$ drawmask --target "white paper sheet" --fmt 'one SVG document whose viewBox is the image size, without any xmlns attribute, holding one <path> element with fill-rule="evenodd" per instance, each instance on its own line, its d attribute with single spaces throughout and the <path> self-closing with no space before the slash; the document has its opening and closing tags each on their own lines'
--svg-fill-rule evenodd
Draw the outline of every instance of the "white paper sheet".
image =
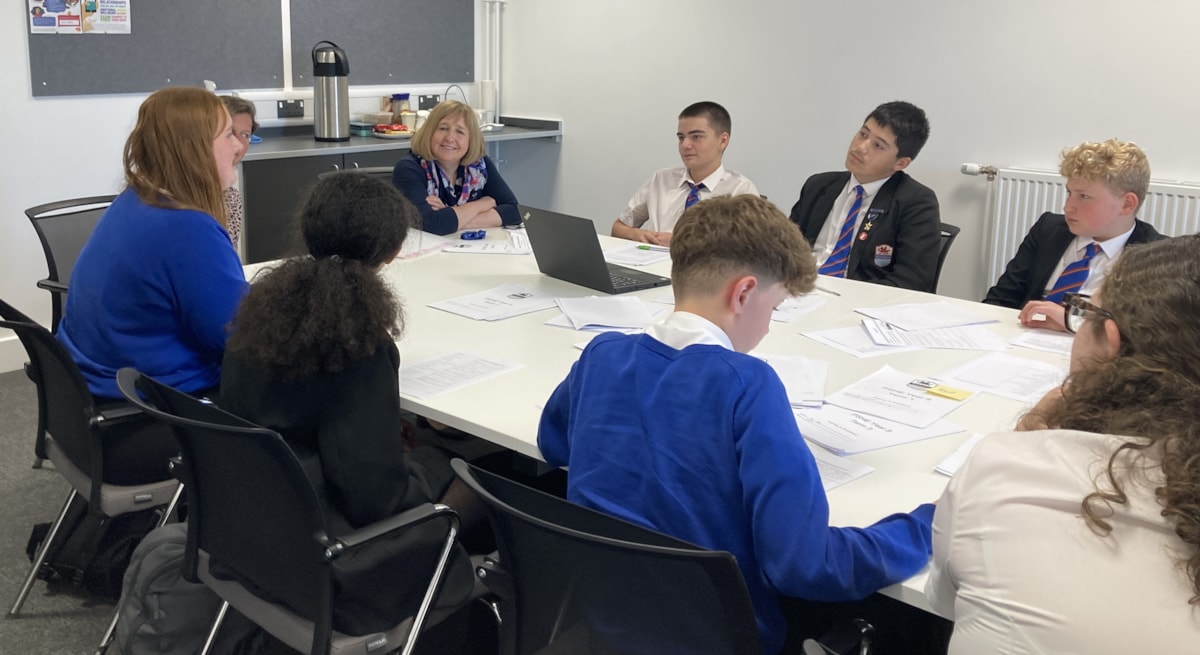
<svg viewBox="0 0 1200 655">
<path fill-rule="evenodd" d="M 966 460 L 970 453 L 983 438 L 984 434 L 974 433 L 965 441 L 950 455 L 936 465 L 934 470 L 938 473 L 952 477 Z"/>
<path fill-rule="evenodd" d="M 944 420 L 937 421 L 927 428 L 921 429 L 842 408 L 827 403 L 820 408 L 802 408 L 793 410 L 801 433 L 809 440 L 839 454 L 855 454 L 961 432 L 963 428 Z"/>
<path fill-rule="evenodd" d="M 869 308 L 857 308 L 855 312 L 889 323 L 898 328 L 912 331 L 991 323 L 998 321 L 980 316 L 967 307 L 949 302 L 937 302 L 891 305 Z"/>
<path fill-rule="evenodd" d="M 1069 356 L 1073 345 L 1074 335 L 1070 334 L 1030 328 L 1024 330 L 1017 336 L 1011 339 L 1010 343 L 1016 346 L 1029 349 Z"/>
<path fill-rule="evenodd" d="M 638 297 L 624 296 L 588 296 L 581 298 L 558 298 L 557 303 L 563 314 L 575 329 L 600 328 L 633 328 L 642 329 L 654 321 L 654 316 L 646 305 Z"/>
<path fill-rule="evenodd" d="M 403 259 L 413 259 L 423 255 L 441 251 L 448 245 L 453 245 L 455 241 L 443 236 L 417 230 L 409 230 L 401 246 L 399 257 Z"/>
<path fill-rule="evenodd" d="M 669 288 L 665 290 L 665 291 L 650 298 L 650 302 L 672 305 L 676 302 L 675 301 L 673 289 Z"/>
<path fill-rule="evenodd" d="M 912 331 L 896 329 L 890 323 L 865 317 L 862 322 L 863 327 L 875 344 L 890 346 L 911 346 L 929 349 L 946 349 L 969 350 L 1002 351 L 1008 349 L 1008 343 L 992 332 L 987 326 L 979 325 Z"/>
<path fill-rule="evenodd" d="M 431 359 L 402 366 L 399 373 L 401 394 L 426 399 L 476 383 L 521 368 L 523 364 L 506 362 L 486 356 L 464 351 L 450 353 Z"/>
<path fill-rule="evenodd" d="M 874 471 L 874 467 L 834 455 L 820 448 L 811 449 L 822 481 L 823 489 L 827 492 L 864 476 Z"/>
<path fill-rule="evenodd" d="M 875 343 L 861 325 L 799 333 L 803 336 L 841 351 L 860 358 L 865 358 L 911 351 L 920 349 L 912 346 L 882 346 Z"/>
<path fill-rule="evenodd" d="M 442 301 L 431 303 L 430 307 L 478 320 L 494 321 L 545 309 L 556 307 L 556 299 L 552 296 L 512 284 L 504 284 L 492 289 Z"/>
<path fill-rule="evenodd" d="M 826 402 L 843 408 L 919 428 L 927 428 L 969 400 L 954 400 L 929 393 L 926 387 L 934 385 L 927 379 L 886 366 L 872 374 L 827 397 Z"/>
<path fill-rule="evenodd" d="M 790 403 L 794 407 L 820 406 L 825 396 L 825 389 L 829 366 L 829 361 L 811 359 L 802 356 L 766 354 L 753 352 L 752 355 L 766 361 L 775 371 L 783 383 Z"/>
<path fill-rule="evenodd" d="M 984 391 L 996 395 L 1032 405 L 1042 398 L 1047 392 L 1061 384 L 1067 373 L 1066 365 L 1053 364 L 1002 353 L 990 353 L 934 376 L 952 386 Z"/>
<path fill-rule="evenodd" d="M 615 247 L 604 251 L 605 260 L 610 263 L 629 266 L 643 266 L 665 261 L 670 259 L 669 251 L 652 246 L 648 246 L 649 249 L 642 249 L 640 244 L 629 244 Z"/>
<path fill-rule="evenodd" d="M 507 240 L 461 240 L 457 243 L 449 244 L 443 249 L 447 252 L 456 253 L 526 255 L 533 253 L 531 247 L 526 236 L 522 234 L 523 230 L 509 232 Z"/>
<path fill-rule="evenodd" d="M 773 311 L 772 320 L 779 322 L 792 322 L 815 310 L 826 303 L 827 298 L 811 293 L 806 295 L 787 298 Z"/>
</svg>

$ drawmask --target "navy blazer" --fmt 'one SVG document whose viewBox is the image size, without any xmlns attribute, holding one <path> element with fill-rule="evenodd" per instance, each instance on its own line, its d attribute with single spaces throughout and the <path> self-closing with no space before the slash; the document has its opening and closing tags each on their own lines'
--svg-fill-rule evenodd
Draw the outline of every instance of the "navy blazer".
<svg viewBox="0 0 1200 655">
<path fill-rule="evenodd" d="M 1051 276 L 1069 245 L 1075 237 L 1070 231 L 1063 214 L 1045 212 L 1027 234 L 1015 255 L 996 284 L 987 292 L 984 303 L 1020 309 L 1029 301 L 1042 299 Z M 1166 238 L 1148 223 L 1135 219 L 1135 225 L 1126 245 L 1146 243 Z"/>
<path fill-rule="evenodd" d="M 933 191 L 916 181 L 902 170 L 893 174 L 873 198 L 851 247 L 846 278 L 920 291 L 934 292 L 936 284 L 936 269 L 940 246 L 941 223 L 937 198 Z M 790 215 L 791 220 L 797 224 L 810 244 L 815 242 L 831 211 L 835 201 L 852 174 L 847 171 L 815 174 L 806 181 Z"/>
</svg>

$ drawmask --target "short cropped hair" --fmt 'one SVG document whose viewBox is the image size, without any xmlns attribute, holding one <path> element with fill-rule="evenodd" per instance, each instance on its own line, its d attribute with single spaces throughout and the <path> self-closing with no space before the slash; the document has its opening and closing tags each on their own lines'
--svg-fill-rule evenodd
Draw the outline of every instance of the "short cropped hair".
<svg viewBox="0 0 1200 655">
<path fill-rule="evenodd" d="M 700 101 L 687 106 L 679 115 L 679 119 L 688 118 L 703 117 L 707 119 L 710 125 L 718 135 L 731 132 L 731 118 L 729 112 L 720 104 L 710 101 Z"/>
<path fill-rule="evenodd" d="M 705 294 L 717 291 L 732 277 L 753 274 L 764 284 L 782 282 L 791 294 L 796 295 L 812 291 L 816 279 L 817 267 L 809 245 L 794 224 L 773 204 L 755 195 L 745 194 L 734 196 L 718 196 L 698 203 L 684 212 L 673 231 L 670 248 L 672 263 L 671 279 L 677 295 Z"/>
<path fill-rule="evenodd" d="M 437 104 L 430 112 L 428 117 L 412 138 L 410 146 L 413 153 L 426 160 L 434 159 L 431 141 L 439 123 L 446 119 L 461 118 L 465 124 L 469 135 L 469 143 L 465 154 L 460 161 L 461 166 L 474 163 L 482 158 L 485 152 L 484 141 L 477 116 L 470 106 L 458 101 L 445 100 Z"/>
<path fill-rule="evenodd" d="M 930 126 L 924 111 L 912 104 L 904 101 L 892 101 L 880 105 L 871 112 L 864 121 L 874 119 L 876 123 L 893 131 L 896 137 L 899 158 L 907 157 L 915 159 L 927 141 L 930 133 Z"/>
<path fill-rule="evenodd" d="M 257 132 L 260 126 L 256 119 L 256 109 L 253 103 L 243 98 L 235 96 L 220 96 L 231 116 L 242 114 L 248 115 L 252 121 L 251 133 L 253 134 Z"/>
<path fill-rule="evenodd" d="M 1087 142 L 1063 150 L 1060 174 L 1065 177 L 1101 182 L 1117 196 L 1131 191 L 1137 195 L 1140 207 L 1146 197 L 1150 180 L 1150 169 L 1147 157 L 1135 143 L 1110 139 L 1103 142 Z"/>
</svg>

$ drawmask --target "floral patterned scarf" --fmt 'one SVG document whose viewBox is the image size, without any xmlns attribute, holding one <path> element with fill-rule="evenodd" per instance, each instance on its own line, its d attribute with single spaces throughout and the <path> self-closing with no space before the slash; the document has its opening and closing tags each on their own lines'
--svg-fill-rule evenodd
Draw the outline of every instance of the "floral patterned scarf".
<svg viewBox="0 0 1200 655">
<path fill-rule="evenodd" d="M 454 205 L 461 205 L 471 200 L 473 194 L 478 196 L 487 182 L 487 170 L 483 157 L 475 162 L 459 168 L 463 169 L 461 190 Z M 454 186 L 440 166 L 436 161 L 418 158 L 425 173 L 427 194 L 434 196 L 442 197 L 440 189 L 450 189 L 453 195 Z"/>
</svg>

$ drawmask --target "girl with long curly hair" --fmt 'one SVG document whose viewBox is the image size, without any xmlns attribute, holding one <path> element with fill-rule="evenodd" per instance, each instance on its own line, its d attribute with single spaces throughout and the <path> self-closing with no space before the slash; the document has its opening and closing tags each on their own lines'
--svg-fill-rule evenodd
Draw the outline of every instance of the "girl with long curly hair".
<svg viewBox="0 0 1200 655">
<path fill-rule="evenodd" d="M 951 482 L 937 508 L 934 523 L 934 553 L 927 594 L 934 610 L 956 620 L 950 653 L 1159 653 L 1188 651 L 1200 641 L 1200 234 L 1127 248 L 1108 273 L 1097 296 L 1067 296 L 1063 316 L 1067 329 L 1076 332 L 1068 378 L 1020 421 L 1017 433 L 994 435 L 982 441 Z"/>
</svg>

